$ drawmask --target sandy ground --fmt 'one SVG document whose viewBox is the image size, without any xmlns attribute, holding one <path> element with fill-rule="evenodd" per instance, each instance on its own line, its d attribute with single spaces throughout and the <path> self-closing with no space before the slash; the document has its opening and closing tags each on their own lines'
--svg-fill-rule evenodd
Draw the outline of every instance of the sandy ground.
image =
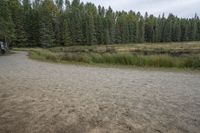
<svg viewBox="0 0 200 133">
<path fill-rule="evenodd" d="M 0 133 L 200 133 L 200 73 L 151 71 L 107 68 L 90 67 L 71 65 L 66 65 L 40 62 L 28 59 L 27 53 L 19 52 L 13 55 L 0 57 Z"/>
</svg>

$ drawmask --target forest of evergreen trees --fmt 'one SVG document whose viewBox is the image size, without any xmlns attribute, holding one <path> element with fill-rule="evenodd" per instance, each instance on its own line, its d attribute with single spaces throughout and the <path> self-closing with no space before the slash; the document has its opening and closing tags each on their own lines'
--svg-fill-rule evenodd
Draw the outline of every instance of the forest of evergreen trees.
<svg viewBox="0 0 200 133">
<path fill-rule="evenodd" d="M 96 7 L 93 3 L 81 3 L 80 0 L 74 0 L 71 2 L 68 0 L 36 0 L 32 1 L 28 0 L 0 0 L 0 40 L 5 40 L 14 47 L 49 47 L 58 46 L 81 45 L 108 44 L 117 44 L 151 42 L 168 42 L 191 41 L 196 41 L 200 40 L 200 21 L 198 16 L 196 15 L 192 18 L 179 18 L 170 13 L 167 17 L 163 15 L 158 17 L 146 14 L 143 17 L 139 12 L 137 13 L 131 11 L 127 12 L 123 11 L 114 12 L 110 6 L 107 10 L 101 6 Z"/>
</svg>

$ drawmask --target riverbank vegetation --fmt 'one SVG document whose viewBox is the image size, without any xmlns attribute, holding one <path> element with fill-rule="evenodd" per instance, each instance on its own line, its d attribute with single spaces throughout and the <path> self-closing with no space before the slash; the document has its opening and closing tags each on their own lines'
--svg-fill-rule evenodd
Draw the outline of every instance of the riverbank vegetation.
<svg viewBox="0 0 200 133">
<path fill-rule="evenodd" d="M 91 46 L 79 46 L 63 47 L 47 48 L 49 49 L 36 48 L 14 49 L 17 50 L 26 50 L 30 51 L 31 58 L 42 60 L 46 60 L 56 62 L 68 61 L 73 62 L 79 62 L 91 64 L 100 64 L 123 65 L 129 66 L 152 67 L 181 68 L 185 68 L 200 69 L 200 42 L 191 42 L 189 43 L 176 43 L 142 44 L 117 45 L 97 46 L 99 45 Z"/>
</svg>

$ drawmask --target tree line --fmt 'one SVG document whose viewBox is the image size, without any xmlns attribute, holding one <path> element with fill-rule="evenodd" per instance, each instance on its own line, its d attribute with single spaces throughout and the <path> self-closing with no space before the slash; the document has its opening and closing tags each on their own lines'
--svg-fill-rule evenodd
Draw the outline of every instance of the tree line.
<svg viewBox="0 0 200 133">
<path fill-rule="evenodd" d="M 200 41 L 200 21 L 198 16 L 196 15 L 192 18 L 179 18 L 171 13 L 167 17 L 164 15 L 156 17 L 147 13 L 143 16 L 140 12 L 128 11 L 130 12 L 120 11 L 113 11 L 111 7 L 107 9 L 101 6 L 98 7 L 91 3 L 84 4 L 78 0 L 74 0 L 71 2 L 68 0 L 36 0 L 32 1 L 28 0 L 0 0 L 0 40 L 5 40 L 15 47 L 50 47 L 59 46 L 82 45 L 109 44 L 124 44 L 128 43 L 157 42 L 169 42 L 192 41 Z"/>
</svg>

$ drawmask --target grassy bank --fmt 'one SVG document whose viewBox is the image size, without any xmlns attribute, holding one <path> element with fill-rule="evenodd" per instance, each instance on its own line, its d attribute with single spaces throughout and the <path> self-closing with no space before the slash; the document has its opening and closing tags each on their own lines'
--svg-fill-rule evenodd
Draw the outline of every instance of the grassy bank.
<svg viewBox="0 0 200 133">
<path fill-rule="evenodd" d="M 122 65 L 129 66 L 150 67 L 154 67 L 177 68 L 185 68 L 200 69 L 200 43 L 195 43 L 189 42 L 191 43 L 185 43 L 181 44 L 177 43 L 169 44 L 141 44 L 125 45 L 93 46 L 79 46 L 63 47 L 59 47 L 47 49 L 36 48 L 30 49 L 14 49 L 17 50 L 26 50 L 30 51 L 31 58 L 56 62 L 67 61 L 79 62 L 91 64 L 103 64 Z"/>
</svg>

